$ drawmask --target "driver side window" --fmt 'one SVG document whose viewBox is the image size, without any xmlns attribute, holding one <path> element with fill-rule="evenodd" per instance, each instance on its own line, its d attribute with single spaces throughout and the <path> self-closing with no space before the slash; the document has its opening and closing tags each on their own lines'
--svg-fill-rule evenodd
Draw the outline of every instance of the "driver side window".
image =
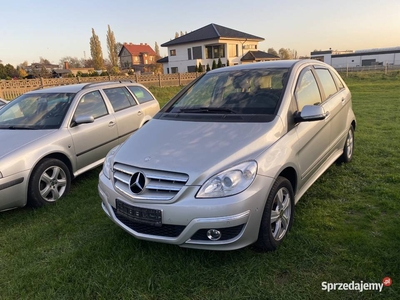
<svg viewBox="0 0 400 300">
<path fill-rule="evenodd" d="M 310 69 L 305 69 L 300 75 L 296 88 L 295 93 L 295 97 L 297 101 L 298 111 L 301 111 L 305 105 L 317 105 L 321 103 L 321 97 L 319 89 L 317 83 L 313 74 Z"/>
<path fill-rule="evenodd" d="M 80 100 L 77 108 L 75 112 L 75 117 L 84 115 L 89 116 L 93 116 L 94 120 L 95 119 L 108 114 L 108 112 L 106 106 L 102 97 L 99 91 L 94 91 L 84 95 Z"/>
</svg>

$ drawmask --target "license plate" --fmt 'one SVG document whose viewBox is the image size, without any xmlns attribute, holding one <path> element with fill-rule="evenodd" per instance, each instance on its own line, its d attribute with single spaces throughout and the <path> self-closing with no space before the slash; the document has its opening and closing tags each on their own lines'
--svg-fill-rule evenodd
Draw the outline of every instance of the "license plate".
<svg viewBox="0 0 400 300">
<path fill-rule="evenodd" d="M 126 217 L 138 223 L 142 223 L 155 226 L 162 226 L 162 210 L 143 208 L 129 205 L 119 200 L 116 200 L 116 205 L 117 213 L 121 214 Z"/>
</svg>

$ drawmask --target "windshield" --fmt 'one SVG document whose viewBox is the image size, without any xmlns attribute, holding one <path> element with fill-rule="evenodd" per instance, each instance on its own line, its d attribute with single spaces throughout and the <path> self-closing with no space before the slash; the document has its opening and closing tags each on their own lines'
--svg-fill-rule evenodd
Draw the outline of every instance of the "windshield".
<svg viewBox="0 0 400 300">
<path fill-rule="evenodd" d="M 206 74 L 180 97 L 174 102 L 163 109 L 163 112 L 177 114 L 204 114 L 241 115 L 242 118 L 255 117 L 261 115 L 275 115 L 279 106 L 281 97 L 284 89 L 284 82 L 288 73 L 288 68 L 280 69 L 259 69 L 237 70 Z"/>
<path fill-rule="evenodd" d="M 33 93 L 31 94 L 25 94 L 12 101 L 0 110 L 0 129 L 59 129 L 71 102 L 75 95 L 74 93 Z"/>
</svg>

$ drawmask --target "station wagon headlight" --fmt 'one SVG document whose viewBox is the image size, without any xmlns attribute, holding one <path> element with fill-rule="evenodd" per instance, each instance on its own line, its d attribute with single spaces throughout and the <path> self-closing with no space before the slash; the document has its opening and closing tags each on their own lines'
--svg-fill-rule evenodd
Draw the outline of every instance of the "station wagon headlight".
<svg viewBox="0 0 400 300">
<path fill-rule="evenodd" d="M 249 162 L 241 163 L 209 178 L 202 186 L 197 194 L 196 198 L 210 198 L 230 196 L 241 192 L 248 188 L 252 182 L 253 182 L 257 172 L 257 164 L 254 160 Z"/>
<path fill-rule="evenodd" d="M 109 179 L 111 178 L 112 168 L 114 160 L 114 158 L 116 154 L 118 149 L 119 149 L 120 145 L 111 149 L 108 153 L 103 164 L 103 168 L 102 170 L 104 175 Z"/>
</svg>

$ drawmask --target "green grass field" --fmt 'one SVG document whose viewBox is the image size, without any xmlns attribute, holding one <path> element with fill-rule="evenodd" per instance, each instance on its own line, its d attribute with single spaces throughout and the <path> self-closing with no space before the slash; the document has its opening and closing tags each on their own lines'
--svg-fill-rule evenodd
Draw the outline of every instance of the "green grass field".
<svg viewBox="0 0 400 300">
<path fill-rule="evenodd" d="M 231 252 L 216 252 L 184 249 L 174 246 L 137 240 L 112 223 L 102 211 L 97 193 L 98 168 L 77 178 L 72 184 L 71 193 L 61 202 L 36 210 L 26 208 L 0 213 L 0 299 L 252 299 L 400 299 L 400 122 L 399 118 L 400 90 L 400 74 L 388 75 L 350 77 L 345 79 L 353 93 L 353 107 L 357 117 L 358 125 L 355 134 L 356 145 L 354 159 L 350 164 L 331 166 L 296 205 L 294 225 L 279 251 L 264 254 L 253 251 L 251 247 Z M 359 282 L 380 283 L 385 276 L 391 277 L 394 283 L 389 287 L 384 287 L 382 293 L 374 291 L 321 291 L 322 282 Z M 180 88 L 152 89 L 162 104 Z"/>
</svg>

